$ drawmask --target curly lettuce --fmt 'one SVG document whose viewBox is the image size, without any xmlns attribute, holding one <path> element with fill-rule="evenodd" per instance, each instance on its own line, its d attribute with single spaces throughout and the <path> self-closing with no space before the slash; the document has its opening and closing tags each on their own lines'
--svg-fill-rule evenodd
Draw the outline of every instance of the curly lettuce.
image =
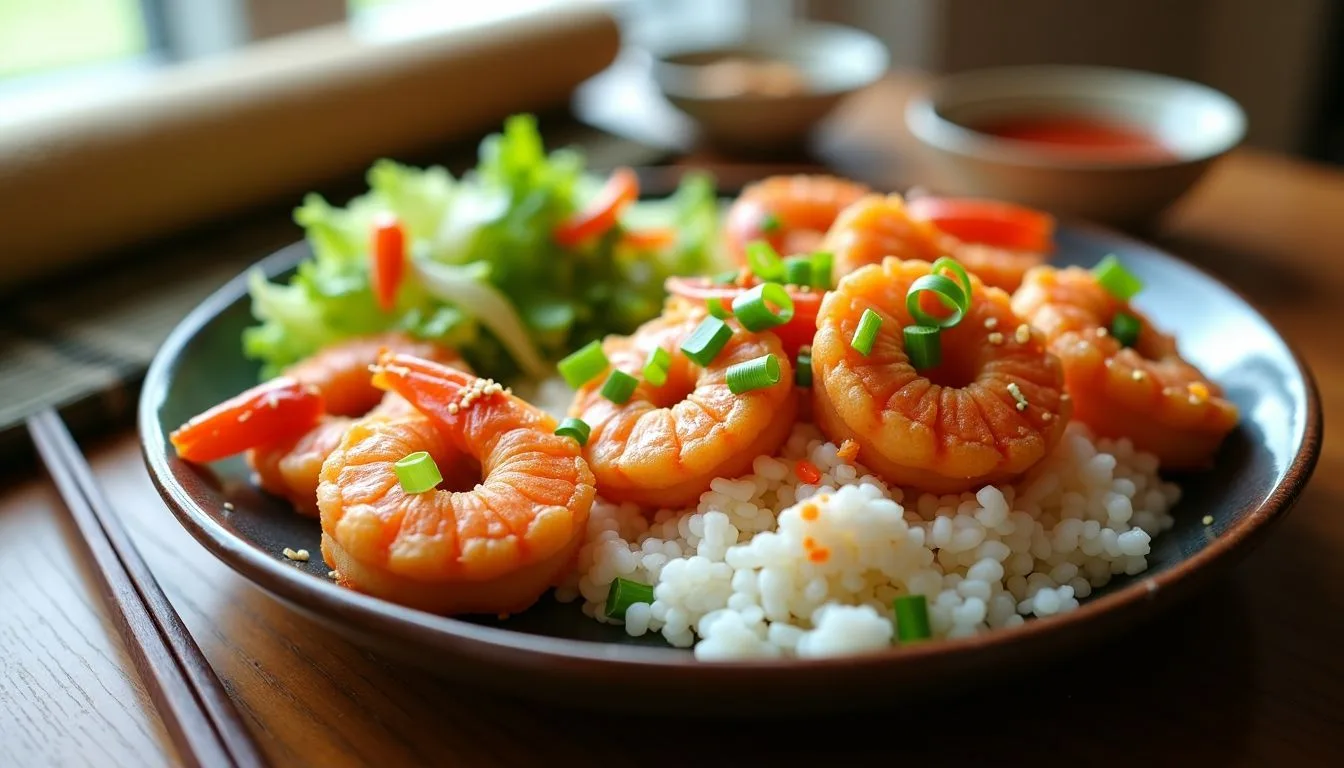
<svg viewBox="0 0 1344 768">
<path fill-rule="evenodd" d="M 442 167 L 416 168 L 381 159 L 367 173 L 369 190 L 341 208 L 312 193 L 295 212 L 295 221 L 304 228 L 313 257 L 303 261 L 288 282 L 271 283 L 259 271 L 250 276 L 252 311 L 259 323 L 243 332 L 245 355 L 262 362 L 266 377 L 326 346 L 352 336 L 397 329 L 456 348 L 483 374 L 501 378 L 549 373 L 549 364 L 577 346 L 609 333 L 625 333 L 659 312 L 668 275 L 700 273 L 715 265 L 719 205 L 709 176 L 689 174 L 672 197 L 630 205 L 617 228 L 578 248 L 562 248 L 551 239 L 555 226 L 582 208 L 601 186 L 601 179 L 585 172 L 582 155 L 570 150 L 545 151 L 533 117 L 524 115 L 507 119 L 503 131 L 482 141 L 477 168 L 456 179 Z M 391 311 L 380 310 L 370 286 L 369 256 L 374 218 L 386 212 L 396 215 L 405 230 L 410 253 L 406 277 Z M 677 233 L 673 246 L 644 252 L 622 240 L 623 228 L 669 227 Z"/>
</svg>

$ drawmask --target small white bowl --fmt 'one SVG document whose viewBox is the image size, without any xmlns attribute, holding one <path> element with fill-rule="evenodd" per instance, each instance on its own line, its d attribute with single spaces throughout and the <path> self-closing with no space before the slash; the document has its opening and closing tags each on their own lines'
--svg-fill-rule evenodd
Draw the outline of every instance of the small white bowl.
<svg viewBox="0 0 1344 768">
<path fill-rule="evenodd" d="M 1045 66 L 983 70 L 943 77 L 912 99 L 906 110 L 907 127 L 924 149 L 924 182 L 941 194 L 988 197 L 1013 201 L 1062 215 L 1116 224 L 1136 224 L 1154 217 L 1187 191 L 1216 159 L 1238 145 L 1245 134 L 1245 114 L 1236 102 L 1224 94 L 1197 83 L 1144 72 L 1095 67 Z M 1169 151 L 1169 155 L 1122 157 L 1055 151 L 1034 143 L 995 137 L 966 126 L 993 120 L 1048 115 L 1102 118 L 1137 128 L 1157 138 Z"/>
<path fill-rule="evenodd" d="M 845 26 L 811 22 L 796 22 L 781 30 L 751 31 L 743 38 L 708 39 L 698 36 L 666 39 L 651 51 L 653 78 L 666 99 L 697 122 L 705 137 L 715 144 L 741 149 L 769 150 L 801 143 L 813 128 L 847 96 L 878 80 L 888 69 L 889 53 L 879 39 L 863 31 Z M 782 61 L 793 66 L 806 82 L 805 91 L 783 95 L 740 94 L 723 96 L 706 94 L 698 82 L 704 63 L 726 56 Z"/>
</svg>

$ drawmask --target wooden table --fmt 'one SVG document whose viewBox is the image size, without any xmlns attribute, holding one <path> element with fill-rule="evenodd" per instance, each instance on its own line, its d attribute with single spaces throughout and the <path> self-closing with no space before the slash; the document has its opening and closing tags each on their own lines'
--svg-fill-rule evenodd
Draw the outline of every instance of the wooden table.
<svg viewBox="0 0 1344 768">
<path fill-rule="evenodd" d="M 1038 684 L 996 684 L 941 704 L 909 700 L 892 690 L 893 711 L 833 720 L 763 721 L 746 728 L 723 722 L 645 720 L 634 701 L 622 718 L 598 717 L 498 699 L 445 684 L 372 656 L 284 607 L 213 559 L 181 529 L 157 497 L 142 466 L 134 433 L 127 431 L 85 447 L 151 566 L 275 765 L 451 765 L 710 764 L 894 762 L 1003 762 L 1008 754 L 1074 764 L 1344 764 L 1344 704 L 1344 443 L 1328 435 L 1316 476 L 1287 522 L 1227 580 L 1172 614 L 1038 670 Z M 177 760 L 100 602 L 59 499 L 44 477 L 16 480 L 0 498 L 0 766 L 44 764 L 118 766 L 173 764 Z M 1173 214 L 1156 238 L 1164 246 L 1223 277 L 1250 298 L 1303 353 L 1316 372 L 1329 415 L 1344 410 L 1344 363 L 1337 355 L 1344 310 L 1344 173 L 1249 150 L 1228 157 Z M 887 127 L 897 122 L 905 88 L 896 81 L 877 88 L 848 109 L 839 133 L 854 157 L 895 158 Z M 677 732 L 695 734 L 695 744 L 668 740 Z"/>
</svg>

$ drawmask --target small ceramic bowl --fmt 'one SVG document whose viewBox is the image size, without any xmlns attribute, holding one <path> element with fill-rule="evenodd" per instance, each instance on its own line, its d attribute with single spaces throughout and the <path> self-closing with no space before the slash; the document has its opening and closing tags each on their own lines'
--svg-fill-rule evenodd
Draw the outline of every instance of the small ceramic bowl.
<svg viewBox="0 0 1344 768">
<path fill-rule="evenodd" d="M 912 99 L 906 110 L 906 124 L 923 149 L 923 181 L 942 194 L 978 196 L 1010 200 L 1064 215 L 1121 225 L 1141 223 L 1154 217 L 1186 192 L 1216 159 L 1235 147 L 1245 135 L 1245 115 L 1236 102 L 1220 92 L 1192 82 L 1144 72 L 1094 67 L 1046 66 L 983 70 L 942 77 Z M 1160 143 L 1166 152 L 1129 154 L 1071 148 L 1065 151 L 1035 142 L 1006 138 L 974 129 L 994 122 L 1046 117 L 1080 118 L 1116 125 L 1148 135 Z"/>
<path fill-rule="evenodd" d="M 888 70 L 889 52 L 877 38 L 861 30 L 830 24 L 796 21 L 783 30 L 753 33 L 736 40 L 683 37 L 664 40 L 651 51 L 653 77 L 664 97 L 697 123 L 704 137 L 714 144 L 741 150 L 770 150 L 802 144 L 812 129 L 847 96 L 876 81 Z M 753 90 L 739 90 L 722 81 L 738 79 L 721 70 L 717 83 L 706 67 L 726 61 L 783 63 L 788 71 L 763 77 L 771 82 Z M 793 88 L 784 87 L 790 78 L 795 80 Z"/>
</svg>

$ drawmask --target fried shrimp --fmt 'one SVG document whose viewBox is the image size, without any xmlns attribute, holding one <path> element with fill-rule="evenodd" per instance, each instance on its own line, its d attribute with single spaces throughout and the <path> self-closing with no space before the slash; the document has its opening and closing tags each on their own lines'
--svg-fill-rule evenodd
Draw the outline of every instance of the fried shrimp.
<svg viewBox="0 0 1344 768">
<path fill-rule="evenodd" d="M 745 245 L 756 240 L 767 240 L 779 253 L 788 254 L 810 252 L 816 248 L 841 211 L 869 192 L 867 187 L 858 183 L 825 175 L 788 175 L 769 177 L 746 187 L 727 212 L 724 229 L 725 243 L 729 253 L 740 263 L 745 263 Z"/>
<path fill-rule="evenodd" d="M 818 426 L 834 443 L 852 439 L 859 447 L 859 460 L 894 483 L 939 493 L 962 491 L 1011 480 L 1045 457 L 1059 440 L 1071 411 L 1058 359 L 1046 351 L 1042 335 L 1029 329 L 1011 310 L 1009 295 L 972 277 L 970 305 L 959 325 L 941 332 L 942 363 L 928 370 L 916 370 L 904 346 L 903 328 L 914 323 L 906 307 L 906 293 L 915 280 L 930 273 L 930 263 L 889 258 L 848 275 L 824 300 L 812 349 L 814 413 Z M 882 321 L 870 353 L 865 356 L 851 344 L 866 309 L 873 309 Z"/>
<path fill-rule="evenodd" d="M 1011 291 L 1017 288 L 1027 270 L 1044 262 L 1053 228 L 1053 220 L 1044 214 L 1011 204 L 977 200 L 918 198 L 907 202 L 899 194 L 868 196 L 843 211 L 820 246 L 834 254 L 837 274 L 844 275 L 866 265 L 879 263 L 886 257 L 932 261 L 942 254 L 950 255 L 985 284 Z"/>
<path fill-rule="evenodd" d="M 870 264 L 877 264 L 887 257 L 933 261 L 944 253 L 938 230 L 928 223 L 911 217 L 903 199 L 898 193 L 884 196 L 875 194 L 864 197 L 845 209 L 827 232 L 820 248 L 833 253 L 836 274 L 842 276 Z"/>
<path fill-rule="evenodd" d="M 657 387 L 642 379 L 628 400 L 615 404 L 601 393 L 607 372 L 579 388 L 568 414 L 584 420 L 592 429 L 584 451 L 602 496 L 608 500 L 633 502 L 644 506 L 672 508 L 694 502 L 716 477 L 733 477 L 747 472 L 756 456 L 775 453 L 791 431 L 797 410 L 791 361 L 776 336 L 768 332 L 753 334 L 730 321 L 733 335 L 711 363 L 703 367 L 690 360 L 679 348 L 705 313 L 654 318 L 629 337 L 609 337 L 603 346 L 612 368 L 634 375 L 639 374 L 653 349 L 663 348 L 671 359 L 665 383 Z M 736 394 L 731 391 L 726 376 L 730 366 L 773 354 L 779 362 L 780 378 L 776 384 Z"/>
<path fill-rule="evenodd" d="M 357 337 L 325 348 L 287 370 L 286 375 L 317 390 L 324 399 L 326 413 L 312 429 L 298 437 L 271 443 L 248 451 L 247 460 L 261 488 L 290 501 L 300 513 L 317 516 L 316 495 L 319 473 L 324 460 L 339 443 L 345 430 L 360 416 L 388 419 L 414 414 L 414 409 L 400 396 L 382 391 L 372 385 L 369 369 L 377 360 L 380 350 L 386 349 L 424 357 L 467 370 L 466 362 L 452 350 L 437 344 L 417 340 L 403 333 L 394 332 L 371 336 Z"/>
<path fill-rule="evenodd" d="M 385 394 L 370 383 L 369 367 L 376 362 L 380 351 L 386 349 L 461 367 L 465 365 L 456 352 L 436 343 L 416 339 L 402 332 L 390 332 L 356 337 L 325 347 L 309 357 L 289 367 L 284 374 L 302 383 L 314 385 L 324 397 L 327 412 L 331 415 L 361 417 L 381 402 Z"/>
<path fill-rule="evenodd" d="M 353 424 L 323 466 L 318 491 L 324 558 L 346 586 L 407 605 L 443 614 L 475 613 L 508 614 L 524 610 L 539 598 L 571 564 L 583 536 L 595 493 L 593 477 L 574 440 L 553 434 L 555 420 L 487 380 L 420 358 L 388 353 L 376 365 L 376 380 L 407 399 L 423 415 L 391 420 L 363 419 Z M 419 450 L 429 453 L 445 478 L 440 487 L 413 494 L 403 488 L 393 465 Z"/>
<path fill-rule="evenodd" d="M 1220 443 L 1239 421 L 1237 408 L 1221 395 L 1220 388 L 1180 356 L 1174 338 L 1157 330 L 1148 318 L 1108 292 L 1090 271 L 1075 267 L 1058 270 L 1047 266 L 1031 270 L 1013 300 L 1013 307 L 1045 335 L 1053 352 L 1062 360 L 1067 390 L 1075 401 L 1075 416 L 1103 437 L 1129 437 L 1138 448 L 1157 455 L 1164 468 L 1191 469 L 1209 466 Z M 1138 323 L 1137 338 L 1127 347 L 1109 331 L 1121 312 Z"/>
</svg>

